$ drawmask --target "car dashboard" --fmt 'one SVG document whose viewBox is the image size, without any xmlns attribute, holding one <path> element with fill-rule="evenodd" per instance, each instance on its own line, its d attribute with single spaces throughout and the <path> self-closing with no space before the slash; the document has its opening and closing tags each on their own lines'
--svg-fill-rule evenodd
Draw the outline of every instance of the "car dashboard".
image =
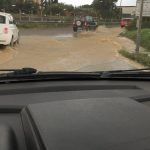
<svg viewBox="0 0 150 150">
<path fill-rule="evenodd" d="M 61 150 L 105 150 L 141 150 L 150 149 L 150 86 L 149 81 L 132 81 L 90 80 L 77 80 L 75 81 L 62 81 L 32 82 L 20 83 L 0 84 L 0 143 L 1 150 L 48 150 L 52 149 Z"/>
</svg>

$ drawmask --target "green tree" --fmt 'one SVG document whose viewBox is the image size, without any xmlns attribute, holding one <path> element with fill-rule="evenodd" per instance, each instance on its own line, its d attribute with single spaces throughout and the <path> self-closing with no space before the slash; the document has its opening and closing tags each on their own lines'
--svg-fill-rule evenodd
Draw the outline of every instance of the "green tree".
<svg viewBox="0 0 150 150">
<path fill-rule="evenodd" d="M 0 10 L 2 11 L 6 10 L 4 11 L 9 12 L 12 10 L 12 4 L 13 6 L 16 2 L 16 0 L 0 0 Z"/>
<path fill-rule="evenodd" d="M 65 15 L 67 11 L 67 13 L 73 13 L 74 9 L 75 8 L 71 5 L 66 5 L 62 3 L 51 3 L 53 4 L 49 5 L 46 6 L 44 12 L 47 14 L 56 15 L 60 14 L 58 15 Z"/>
<path fill-rule="evenodd" d="M 77 15 L 78 14 L 78 10 L 79 11 L 81 15 L 86 15 L 97 16 L 95 9 L 93 9 L 92 5 L 83 5 L 79 7 L 78 8 L 76 11 Z"/>
<path fill-rule="evenodd" d="M 99 12 L 100 16 L 104 19 L 113 18 L 115 17 L 115 13 L 117 8 L 116 6 L 116 2 L 119 0 L 94 0 L 92 6 L 93 4 L 93 8 L 98 12 Z"/>
</svg>

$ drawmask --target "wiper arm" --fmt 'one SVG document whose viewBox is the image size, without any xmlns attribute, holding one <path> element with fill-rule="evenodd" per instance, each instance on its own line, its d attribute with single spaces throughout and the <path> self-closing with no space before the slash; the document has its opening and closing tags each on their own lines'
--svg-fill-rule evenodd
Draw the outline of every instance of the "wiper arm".
<svg viewBox="0 0 150 150">
<path fill-rule="evenodd" d="M 141 69 L 137 69 L 129 70 L 124 70 L 110 71 L 104 71 L 101 76 L 101 78 L 143 78 L 147 77 L 150 78 L 150 68 L 145 68 Z"/>
<path fill-rule="evenodd" d="M 31 75 L 37 73 L 37 70 L 33 68 L 24 68 L 20 69 L 0 69 L 0 72 L 9 72 L 7 73 L 0 74 L 0 76 L 16 76 L 27 75 Z"/>
</svg>

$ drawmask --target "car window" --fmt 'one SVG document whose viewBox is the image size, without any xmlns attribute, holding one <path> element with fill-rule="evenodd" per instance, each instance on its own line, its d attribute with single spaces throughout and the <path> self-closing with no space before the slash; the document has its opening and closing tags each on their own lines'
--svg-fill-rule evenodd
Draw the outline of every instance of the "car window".
<svg viewBox="0 0 150 150">
<path fill-rule="evenodd" d="M 6 17 L 5 16 L 1 16 L 0 14 L 0 24 L 5 24 L 6 21 Z"/>
<path fill-rule="evenodd" d="M 86 16 L 86 20 L 89 21 L 93 21 L 93 17 L 89 16 Z"/>
<path fill-rule="evenodd" d="M 9 24 L 15 24 L 14 18 L 11 16 L 9 16 Z"/>
<path fill-rule="evenodd" d="M 77 16 L 76 15 L 75 20 L 80 20 L 80 18 L 81 17 Z"/>
<path fill-rule="evenodd" d="M 14 24 L 14 20 L 9 20 L 9 24 Z"/>
</svg>

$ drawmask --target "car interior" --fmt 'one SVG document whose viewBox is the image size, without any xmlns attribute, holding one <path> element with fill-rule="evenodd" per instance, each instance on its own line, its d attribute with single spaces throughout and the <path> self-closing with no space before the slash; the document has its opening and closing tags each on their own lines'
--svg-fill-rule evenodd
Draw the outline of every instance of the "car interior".
<svg viewBox="0 0 150 150">
<path fill-rule="evenodd" d="M 149 149 L 150 123 L 149 114 L 150 116 L 150 86 L 149 82 L 143 81 L 136 81 L 98 80 L 75 80 L 63 81 L 30 82 L 3 84 L 0 85 L 0 136 L 1 150 L 38 150 L 53 149 L 62 150 L 71 149 L 69 150 L 82 149 L 90 150 L 93 149 L 108 149 L 120 150 L 134 149 L 139 150 L 141 145 Z"/>
</svg>

